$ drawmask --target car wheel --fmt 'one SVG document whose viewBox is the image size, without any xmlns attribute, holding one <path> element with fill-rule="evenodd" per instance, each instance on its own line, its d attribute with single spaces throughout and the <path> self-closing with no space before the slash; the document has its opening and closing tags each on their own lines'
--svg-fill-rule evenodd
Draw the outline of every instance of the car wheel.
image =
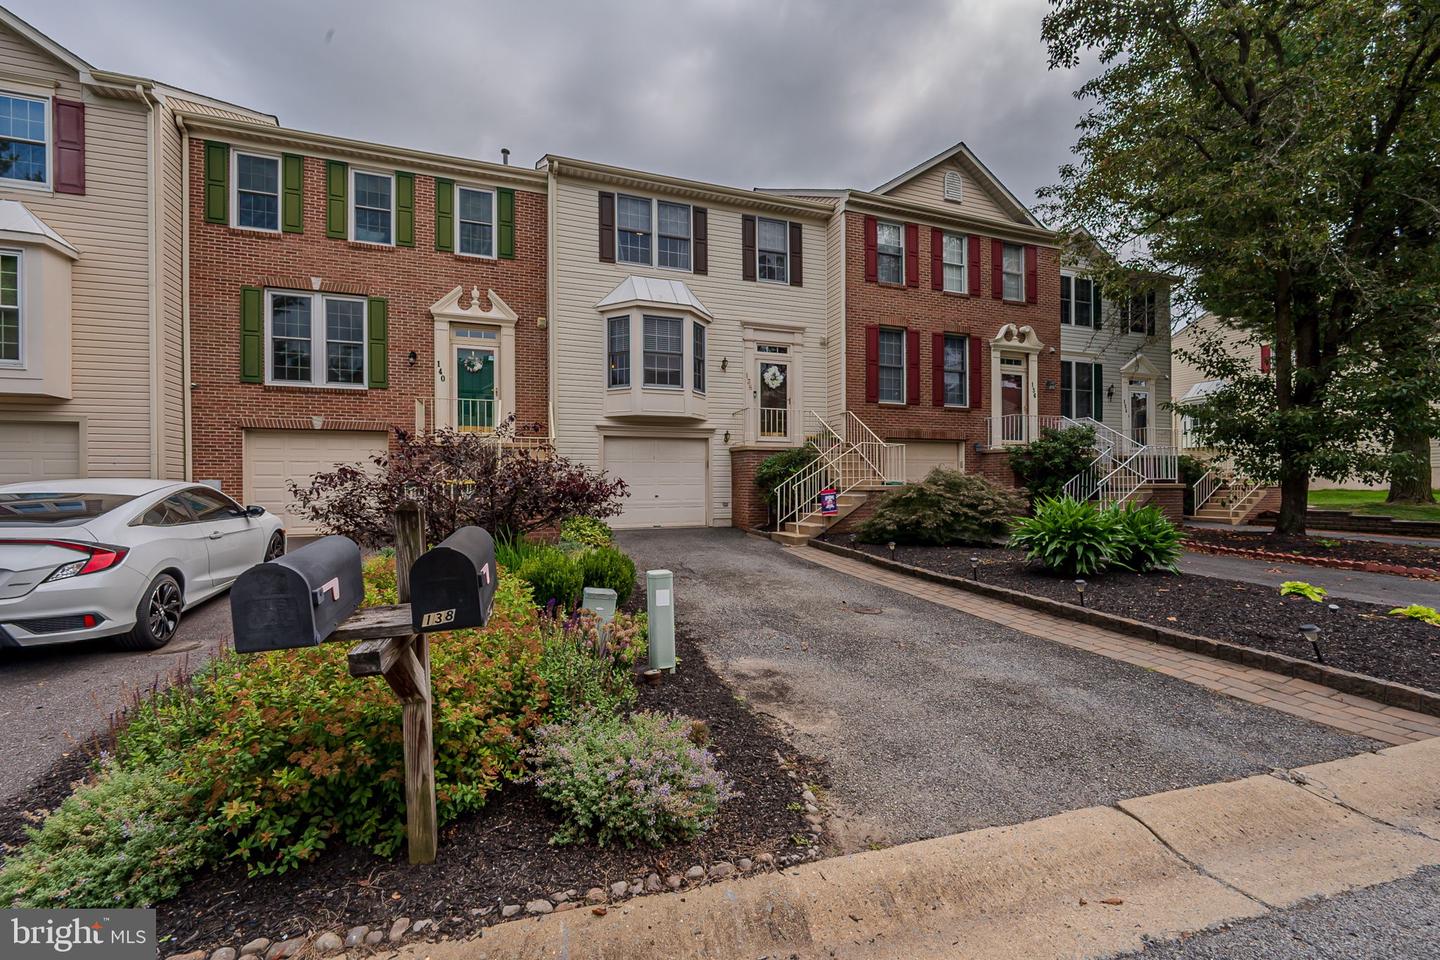
<svg viewBox="0 0 1440 960">
<path fill-rule="evenodd" d="M 268 543 L 263 558 L 263 562 L 268 562 L 276 559 L 284 555 L 285 551 L 285 538 L 283 532 L 278 531 L 273 534 Z"/>
<path fill-rule="evenodd" d="M 171 574 L 162 573 L 155 578 L 144 593 L 136 610 L 137 620 L 135 627 L 128 633 L 115 639 L 122 648 L 136 650 L 155 650 L 164 646 L 174 637 L 179 625 L 183 608 L 183 598 L 179 583 Z"/>
</svg>

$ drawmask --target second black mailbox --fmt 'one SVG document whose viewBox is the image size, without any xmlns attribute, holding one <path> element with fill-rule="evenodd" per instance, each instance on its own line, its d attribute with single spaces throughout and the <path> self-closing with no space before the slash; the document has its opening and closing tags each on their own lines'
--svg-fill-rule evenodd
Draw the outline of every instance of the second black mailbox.
<svg viewBox="0 0 1440 960">
<path fill-rule="evenodd" d="M 235 649 L 244 653 L 312 646 L 324 642 L 338 626 L 357 609 L 363 597 L 360 548 L 349 538 L 329 535 L 274 560 L 256 565 L 241 574 L 231 589 L 230 605 Z"/>
<path fill-rule="evenodd" d="M 485 626 L 489 618 L 498 580 L 493 539 L 484 529 L 467 525 L 459 529 L 441 543 L 420 556 L 411 567 L 410 576 L 412 626 L 418 632 L 429 632 Z"/>
</svg>

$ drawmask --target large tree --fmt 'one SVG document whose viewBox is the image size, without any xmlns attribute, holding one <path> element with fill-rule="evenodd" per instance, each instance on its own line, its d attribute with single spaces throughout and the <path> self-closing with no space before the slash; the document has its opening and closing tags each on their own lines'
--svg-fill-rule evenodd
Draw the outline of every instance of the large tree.
<svg viewBox="0 0 1440 960">
<path fill-rule="evenodd" d="M 1396 389 L 1396 370 L 1421 370 L 1412 357 L 1433 349 L 1440 227 L 1440 6 L 1431 0 L 1055 0 L 1042 28 L 1053 68 L 1074 68 L 1093 53 L 1102 71 L 1076 93 L 1092 103 L 1080 123 L 1075 162 L 1061 168 L 1061 183 L 1045 191 L 1046 211 L 1068 230 L 1086 229 L 1108 249 L 1122 251 L 1105 283 L 1123 287 L 1134 268 L 1166 271 L 1181 278 L 1182 294 L 1273 349 L 1273 371 L 1264 381 L 1235 369 L 1231 387 L 1194 411 L 1200 435 L 1262 479 L 1277 481 L 1283 497 L 1276 532 L 1303 533 L 1310 477 L 1373 474 L 1384 451 L 1414 442 L 1396 433 L 1397 416 L 1375 416 L 1377 397 L 1406 398 L 1405 424 L 1431 431 L 1435 425 L 1433 380 L 1410 391 Z M 1215 350 L 1203 358 L 1209 371 L 1227 368 Z"/>
</svg>

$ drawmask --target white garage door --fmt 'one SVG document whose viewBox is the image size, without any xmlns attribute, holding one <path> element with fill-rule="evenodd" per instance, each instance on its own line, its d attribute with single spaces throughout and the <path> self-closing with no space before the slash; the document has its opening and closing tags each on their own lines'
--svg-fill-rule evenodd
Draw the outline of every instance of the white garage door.
<svg viewBox="0 0 1440 960">
<path fill-rule="evenodd" d="M 305 485 L 314 474 L 332 469 L 338 464 L 357 464 L 369 466 L 370 457 L 387 449 L 388 435 L 382 432 L 306 430 L 251 430 L 245 432 L 245 503 L 261 505 L 282 518 L 289 534 L 316 532 L 309 520 L 293 512 L 289 480 Z"/>
<path fill-rule="evenodd" d="M 922 481 L 937 466 L 953 469 L 960 469 L 960 448 L 957 442 L 904 441 L 906 452 L 906 480 L 913 483 Z"/>
<path fill-rule="evenodd" d="M 76 478 L 80 477 L 78 424 L 62 423 L 16 421 L 0 424 L 0 483 L 9 483 Z"/>
<path fill-rule="evenodd" d="M 625 480 L 629 488 L 629 496 L 623 500 L 624 513 L 610 523 L 617 528 L 688 526 L 704 526 L 707 521 L 708 486 L 707 479 L 707 441 L 695 439 L 610 437 L 603 440 L 603 459 L 605 472 Z"/>
</svg>

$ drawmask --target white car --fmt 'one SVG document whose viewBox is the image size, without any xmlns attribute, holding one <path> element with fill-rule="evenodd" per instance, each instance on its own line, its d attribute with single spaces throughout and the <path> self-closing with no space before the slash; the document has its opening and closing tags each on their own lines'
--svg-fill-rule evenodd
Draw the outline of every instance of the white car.
<svg viewBox="0 0 1440 960">
<path fill-rule="evenodd" d="M 260 507 L 244 507 L 209 486 L 174 481 L 90 479 L 0 485 L 0 647 L 26 647 L 110 636 L 127 649 L 159 649 L 174 637 L 184 610 L 228 588 L 249 566 L 283 555 L 286 541 L 280 520 Z"/>
</svg>

